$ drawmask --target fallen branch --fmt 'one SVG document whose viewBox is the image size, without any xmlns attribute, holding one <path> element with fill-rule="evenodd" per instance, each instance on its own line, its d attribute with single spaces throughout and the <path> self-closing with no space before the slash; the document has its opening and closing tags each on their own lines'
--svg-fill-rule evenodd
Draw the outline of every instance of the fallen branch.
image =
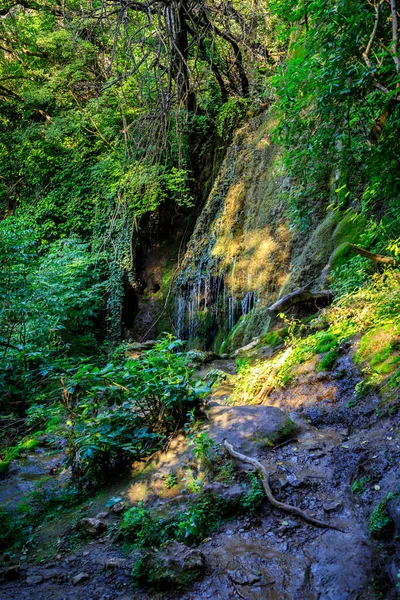
<svg viewBox="0 0 400 600">
<path fill-rule="evenodd" d="M 337 256 L 337 253 L 347 247 L 351 248 L 351 251 L 368 259 L 378 264 L 390 265 L 395 267 L 400 266 L 400 261 L 394 257 L 375 254 L 360 247 L 348 242 L 344 242 L 336 248 L 334 250 L 330 255 L 329 260 L 327 264 L 322 271 L 320 276 L 319 283 L 321 286 L 325 285 L 326 280 L 331 269 L 334 258 Z"/>
<path fill-rule="evenodd" d="M 269 483 L 269 475 L 265 467 L 256 459 L 237 452 L 227 440 L 224 440 L 223 445 L 232 457 L 242 462 L 254 466 L 259 475 L 267 498 L 271 505 L 289 514 L 297 515 L 298 516 L 308 523 L 316 527 L 327 528 L 343 532 L 343 530 L 338 527 L 319 520 L 312 517 L 300 509 L 294 506 L 276 500 L 272 493 Z"/>
<path fill-rule="evenodd" d="M 271 449 L 271 450 L 275 450 L 281 448 L 294 442 L 296 442 L 298 441 L 297 438 L 291 438 L 277 445 L 272 448 Z"/>
<path fill-rule="evenodd" d="M 326 290 L 318 292 L 311 292 L 309 289 L 313 282 L 293 292 L 286 295 L 277 301 L 268 308 L 268 312 L 275 313 L 296 304 L 310 302 L 316 302 L 320 301 L 329 304 L 333 301 L 333 294 L 330 290 Z"/>
<path fill-rule="evenodd" d="M 399 266 L 399 261 L 395 258 L 390 256 L 386 256 L 375 254 L 355 245 L 350 243 L 346 243 L 350 248 L 353 252 L 366 258 L 376 263 L 390 265 L 395 266 Z"/>
</svg>

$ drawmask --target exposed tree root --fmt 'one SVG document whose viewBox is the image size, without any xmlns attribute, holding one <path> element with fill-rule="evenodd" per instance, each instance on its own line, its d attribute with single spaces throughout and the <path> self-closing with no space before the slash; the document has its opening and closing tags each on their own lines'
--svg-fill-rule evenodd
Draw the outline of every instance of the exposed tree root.
<svg viewBox="0 0 400 600">
<path fill-rule="evenodd" d="M 240 461 L 254 466 L 259 475 L 267 498 L 271 505 L 287 513 L 299 516 L 301 518 L 308 523 L 316 527 L 327 528 L 343 532 L 343 529 L 319 520 L 312 517 L 300 509 L 294 506 L 276 500 L 272 493 L 269 483 L 269 475 L 265 467 L 256 459 L 237 452 L 227 440 L 224 440 L 223 445 L 231 456 Z"/>
</svg>

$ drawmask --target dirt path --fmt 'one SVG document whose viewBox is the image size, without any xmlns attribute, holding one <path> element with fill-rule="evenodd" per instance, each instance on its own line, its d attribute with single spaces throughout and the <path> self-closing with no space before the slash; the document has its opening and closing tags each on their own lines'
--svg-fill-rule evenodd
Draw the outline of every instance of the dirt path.
<svg viewBox="0 0 400 600">
<path fill-rule="evenodd" d="M 317 376 L 315 381 L 300 381 L 283 394 L 270 398 L 274 405 L 283 407 L 300 428 L 292 441 L 275 449 L 257 450 L 257 456 L 272 472 L 271 483 L 274 494 L 280 501 L 293 504 L 319 519 L 333 521 L 347 531 L 319 530 L 266 504 L 259 513 L 224 522 L 218 532 L 198 546 L 205 559 L 206 568 L 203 578 L 186 590 L 157 592 L 151 589 L 135 590 L 130 585 L 131 560 L 118 543 L 112 543 L 107 535 L 83 545 L 76 551 L 68 547 L 68 527 L 59 532 L 61 542 L 53 560 L 35 564 L 33 553 L 21 562 L 19 579 L 0 584 L 0 599 L 5 600 L 117 600 L 155 599 L 190 600 L 244 598 L 248 600 L 352 600 L 396 599 L 394 583 L 399 564 L 397 541 L 388 541 L 384 554 L 368 533 L 368 520 L 374 507 L 392 489 L 397 478 L 400 455 L 399 423 L 393 418 L 382 422 L 376 415 L 374 397 L 367 398 L 354 410 L 350 402 L 352 386 L 347 382 Z M 183 438 L 159 458 L 154 466 L 146 471 L 147 477 L 135 482 L 123 483 L 112 494 L 124 492 L 136 485 L 153 502 L 169 501 L 168 494 L 161 498 L 160 473 L 168 473 L 172 464 L 183 468 L 188 460 L 188 449 Z M 106 493 L 87 513 L 93 517 L 108 497 Z M 73 577 L 84 574 L 74 586 Z M 331 391 L 333 384 L 338 389 L 333 396 Z M 307 403 L 300 401 L 307 391 Z M 314 396 L 314 403 L 310 397 L 310 388 Z"/>
</svg>

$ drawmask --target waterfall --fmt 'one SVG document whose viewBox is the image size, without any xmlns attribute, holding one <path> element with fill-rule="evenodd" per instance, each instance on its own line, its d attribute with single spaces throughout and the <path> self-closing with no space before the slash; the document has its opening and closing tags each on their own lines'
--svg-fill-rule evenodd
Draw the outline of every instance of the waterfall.
<svg viewBox="0 0 400 600">
<path fill-rule="evenodd" d="M 251 275 L 247 274 L 247 290 L 238 295 L 238 284 L 236 270 L 236 257 L 232 262 L 228 280 L 227 275 L 219 274 L 215 276 L 204 272 L 206 269 L 200 264 L 197 269 L 197 276 L 191 280 L 179 286 L 174 309 L 175 330 L 179 338 L 188 340 L 188 348 L 195 346 L 199 349 L 206 349 L 212 345 L 217 334 L 225 339 L 236 324 L 239 318 L 248 314 L 259 299 L 257 291 L 249 289 L 251 281 Z"/>
</svg>

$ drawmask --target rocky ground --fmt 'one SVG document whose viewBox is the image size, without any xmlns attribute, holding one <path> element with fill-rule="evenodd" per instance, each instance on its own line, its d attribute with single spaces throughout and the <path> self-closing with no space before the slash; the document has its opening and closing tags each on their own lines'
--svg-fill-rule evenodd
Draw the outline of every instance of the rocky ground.
<svg viewBox="0 0 400 600">
<path fill-rule="evenodd" d="M 257 456 L 270 471 L 272 488 L 276 497 L 338 527 L 341 531 L 314 527 L 265 503 L 259 512 L 229 520 L 194 550 L 175 543 L 164 550 L 163 560 L 174 569 L 196 568 L 203 575 L 187 588 L 163 590 L 132 588 L 130 574 L 135 558 L 128 555 L 119 541 L 113 541 L 110 532 L 119 521 L 120 501 L 108 510 L 105 503 L 113 495 L 129 505 L 143 499 L 147 505 L 161 508 L 191 502 L 191 496 L 179 486 L 167 490 L 164 484 L 167 473 L 184 469 L 194 460 L 184 436 L 176 438 L 166 452 L 159 454 L 143 467 L 136 465 L 133 476 L 117 482 L 96 497 L 85 511 L 43 526 L 37 533 L 35 544 L 26 553 L 3 564 L 0 598 L 4 600 L 133 600 L 140 599 L 190 600 L 243 598 L 247 600 L 352 600 L 395 599 L 397 574 L 400 567 L 397 535 L 400 524 L 400 502 L 395 498 L 387 505 L 396 528 L 383 539 L 374 541 L 368 530 L 368 521 L 375 506 L 396 487 L 400 452 L 398 418 L 378 418 L 376 408 L 377 400 L 372 394 L 354 405 L 354 386 L 357 381 L 344 357 L 334 372 L 317 374 L 307 368 L 287 390 L 270 394 L 267 406 L 226 407 L 221 403 L 230 396 L 226 383 L 214 391 L 205 431 L 219 443 L 225 437 L 242 452 Z M 45 473 L 60 461 L 60 455 L 44 456 L 38 451 L 17 462 L 3 482 L 0 500 L 16 502 L 19 493 L 26 492 Z M 271 447 L 265 445 L 265 440 L 281 427 L 288 414 L 297 427 L 281 444 Z M 74 540 L 75 523 L 87 528 L 88 537 L 77 545 Z M 228 496 L 235 493 L 235 484 L 218 484 L 217 493 Z M 233 371 L 229 360 L 225 370 Z M 225 367 L 219 360 L 217 368 Z"/>
</svg>

